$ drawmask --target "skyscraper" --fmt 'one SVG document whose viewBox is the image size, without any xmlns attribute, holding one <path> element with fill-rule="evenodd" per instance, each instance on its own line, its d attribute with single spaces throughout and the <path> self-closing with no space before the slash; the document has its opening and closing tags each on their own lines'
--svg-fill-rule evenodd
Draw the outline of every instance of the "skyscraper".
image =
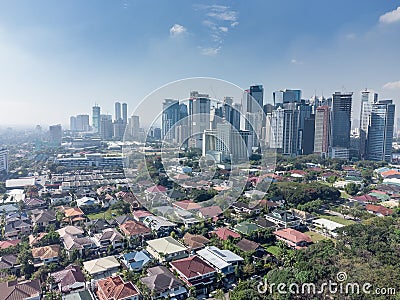
<svg viewBox="0 0 400 300">
<path fill-rule="evenodd" d="M 293 107 L 284 109 L 284 123 L 283 146 L 283 154 L 287 155 L 296 156 L 298 153 L 298 144 L 299 116 L 299 112 L 293 104 Z"/>
<path fill-rule="evenodd" d="M 8 171 L 8 150 L 5 148 L 0 148 L 0 173 L 4 173 L 3 172 L 7 173 Z"/>
<path fill-rule="evenodd" d="M 360 122 L 360 154 L 361 158 L 365 158 L 367 141 L 368 130 L 369 126 L 371 113 L 372 109 L 372 105 L 378 101 L 378 94 L 366 89 L 363 91 L 361 91 L 361 99 Z"/>
<path fill-rule="evenodd" d="M 127 103 L 122 103 L 122 119 L 124 124 L 127 124 L 128 122 L 128 110 Z"/>
<path fill-rule="evenodd" d="M 99 131 L 101 139 L 105 140 L 109 140 L 112 138 L 113 134 L 113 129 L 112 116 L 110 115 L 100 115 L 100 122 Z"/>
<path fill-rule="evenodd" d="M 394 126 L 395 106 L 392 102 L 392 100 L 382 100 L 371 105 L 370 124 L 368 129 L 367 144 L 367 155 L 369 160 L 380 161 L 385 161 L 390 162 L 392 158 L 392 143 L 394 130 Z"/>
<path fill-rule="evenodd" d="M 99 133 L 100 131 L 100 107 L 98 105 L 94 105 L 92 109 L 92 122 L 93 130 L 95 133 Z"/>
<path fill-rule="evenodd" d="M 139 116 L 135 115 L 132 115 L 129 119 L 128 129 L 128 133 L 130 134 L 132 138 L 136 139 L 139 137 L 140 131 L 140 120 Z"/>
<path fill-rule="evenodd" d="M 247 95 L 247 101 L 246 112 L 252 113 L 259 112 L 263 107 L 263 96 L 264 90 L 262 85 L 252 85 L 247 91 L 246 89 Z"/>
<path fill-rule="evenodd" d="M 49 139 L 50 145 L 56 147 L 61 146 L 62 136 L 62 128 L 60 124 L 56 125 L 49 126 Z"/>
<path fill-rule="evenodd" d="M 351 116 L 352 102 L 352 97 L 353 93 L 348 93 L 334 92 L 332 99 L 331 122 L 331 148 L 335 148 L 331 153 L 345 153 L 344 149 L 350 149 Z M 335 156 L 338 158 L 343 158 L 348 159 L 348 157 L 341 157 Z"/>
<path fill-rule="evenodd" d="M 262 135 L 263 122 L 265 118 L 263 107 L 263 94 L 264 90 L 262 85 L 253 85 L 249 89 L 245 91 L 246 99 L 245 129 L 249 131 L 252 139 L 252 147 L 259 147 L 259 140 L 261 139 Z"/>
<path fill-rule="evenodd" d="M 74 131 L 73 132 L 77 131 L 77 127 L 76 125 L 77 121 L 76 116 L 71 116 L 70 119 L 70 131 Z"/>
<path fill-rule="evenodd" d="M 273 92 L 273 102 L 274 106 L 281 105 L 285 103 L 289 103 L 300 102 L 301 100 L 301 90 L 297 90 L 285 89 L 286 90 L 281 90 Z"/>
<path fill-rule="evenodd" d="M 179 121 L 180 115 L 180 110 L 179 101 L 177 100 L 169 99 L 165 99 L 163 103 L 162 120 L 162 133 L 163 139 L 168 140 L 173 140 L 175 137 L 175 130 L 174 125 Z"/>
<path fill-rule="evenodd" d="M 201 94 L 197 91 L 193 91 L 190 93 L 189 106 L 189 117 L 190 121 L 189 128 L 190 133 L 189 134 L 191 138 L 190 146 L 198 148 L 202 148 L 202 142 L 203 134 L 204 130 L 209 129 L 210 123 L 210 118 L 211 100 L 208 94 Z"/>
<path fill-rule="evenodd" d="M 119 102 L 115 102 L 115 121 L 117 121 L 121 120 L 121 103 Z"/>
<path fill-rule="evenodd" d="M 315 126 L 314 149 L 314 153 L 318 153 L 325 157 L 329 154 L 330 134 L 330 106 L 321 106 L 316 108 L 315 119 Z"/>
</svg>

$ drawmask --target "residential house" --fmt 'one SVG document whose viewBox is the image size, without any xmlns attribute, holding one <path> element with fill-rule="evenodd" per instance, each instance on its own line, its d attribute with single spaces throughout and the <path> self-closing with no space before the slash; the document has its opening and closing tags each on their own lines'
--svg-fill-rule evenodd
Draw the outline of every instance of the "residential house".
<svg viewBox="0 0 400 300">
<path fill-rule="evenodd" d="M 13 213 L 18 212 L 19 209 L 17 205 L 15 204 L 2 204 L 4 205 L 0 205 L 0 215 L 6 215 L 10 213 Z"/>
<path fill-rule="evenodd" d="M 158 236 L 162 236 L 169 235 L 172 230 L 177 226 L 177 224 L 169 221 L 165 218 L 160 216 L 148 216 L 144 219 L 143 224 L 150 228 L 153 232 L 156 232 Z"/>
<path fill-rule="evenodd" d="M 208 207 L 204 207 L 200 209 L 199 210 L 199 216 L 204 219 L 211 219 L 216 220 L 223 213 L 222 209 L 218 206 L 210 206 Z"/>
<path fill-rule="evenodd" d="M 5 271 L 10 274 L 15 274 L 20 268 L 20 264 L 18 263 L 18 259 L 17 255 L 13 254 L 7 254 L 9 255 L 4 255 L 0 257 L 0 270 Z"/>
<path fill-rule="evenodd" d="M 366 207 L 365 207 L 368 212 L 380 217 L 387 216 L 388 216 L 394 213 L 395 212 L 391 209 L 380 205 L 367 204 Z"/>
<path fill-rule="evenodd" d="M 51 273 L 49 276 L 53 277 L 55 286 L 57 286 L 59 291 L 62 293 L 68 293 L 81 291 L 86 289 L 86 281 L 83 273 L 79 266 L 75 265 L 68 265 L 65 269 L 55 272 Z"/>
<path fill-rule="evenodd" d="M 35 246 L 39 245 L 41 241 L 47 234 L 47 232 L 42 232 L 35 235 L 32 234 L 28 236 L 29 241 L 29 245 L 31 246 Z"/>
<path fill-rule="evenodd" d="M 344 227 L 344 225 L 327 219 L 321 218 L 319 219 L 313 220 L 312 223 L 316 230 L 324 235 L 328 235 L 334 237 L 338 236 L 337 235 L 336 230 L 339 228 Z"/>
<path fill-rule="evenodd" d="M 206 245 L 210 243 L 210 240 L 207 238 L 201 235 L 194 235 L 187 232 L 183 237 L 183 241 L 184 243 L 188 248 L 191 252 L 194 251 L 204 248 Z"/>
<path fill-rule="evenodd" d="M 219 239 L 225 241 L 229 239 L 227 238 L 237 239 L 241 237 L 239 233 L 233 231 L 225 227 L 220 227 L 222 228 L 218 228 L 213 231 L 210 232 L 210 235 L 214 235 L 219 238 Z"/>
<path fill-rule="evenodd" d="M 84 212 L 78 207 L 60 207 L 61 211 L 63 212 L 65 217 L 64 217 L 63 221 L 70 224 L 71 225 L 78 225 L 83 224 L 86 219 L 85 216 Z"/>
<path fill-rule="evenodd" d="M 99 300 L 140 300 L 140 293 L 138 289 L 130 281 L 126 282 L 119 276 L 114 276 L 112 277 L 108 277 L 100 280 L 96 282 L 96 287 L 97 289 L 96 294 Z"/>
<path fill-rule="evenodd" d="M 34 226 L 46 227 L 52 224 L 56 224 L 56 216 L 55 211 L 50 209 L 46 210 L 42 210 L 36 209 L 32 211 L 31 217 L 33 225 Z"/>
<path fill-rule="evenodd" d="M 195 287 L 197 293 L 204 294 L 208 294 L 210 287 L 214 282 L 216 277 L 216 269 L 199 256 L 195 255 L 190 257 L 174 261 L 170 263 L 172 270 L 177 272 L 178 276 L 190 287 Z"/>
<path fill-rule="evenodd" d="M 260 213 L 264 207 L 260 205 L 260 204 L 257 200 L 257 202 L 248 203 L 242 202 L 236 202 L 232 204 L 231 203 L 231 208 L 233 208 L 235 212 L 235 213 L 242 214 L 260 214 Z"/>
<path fill-rule="evenodd" d="M 119 227 L 122 232 L 127 238 L 128 239 L 131 246 L 135 243 L 151 236 L 151 229 L 145 226 L 143 223 L 132 220 L 127 221 L 121 225 Z"/>
<path fill-rule="evenodd" d="M 89 235 L 91 235 L 103 232 L 103 230 L 109 228 L 113 228 L 112 226 L 107 220 L 103 219 L 98 219 L 94 220 L 91 220 L 85 223 L 85 226 L 88 230 Z"/>
<path fill-rule="evenodd" d="M 196 203 L 191 200 L 183 200 L 181 201 L 173 202 L 172 205 L 180 209 L 191 211 L 189 210 L 197 210 L 201 208 L 202 206 L 197 203 Z"/>
<path fill-rule="evenodd" d="M 306 225 L 310 224 L 315 217 L 311 214 L 307 212 L 293 208 L 290 210 L 295 217 L 299 218 L 301 223 L 305 225 Z"/>
<path fill-rule="evenodd" d="M 134 217 L 130 215 L 121 215 L 114 218 L 114 219 L 110 221 L 110 224 L 113 226 L 119 226 L 125 223 L 125 222 L 134 220 Z"/>
<path fill-rule="evenodd" d="M 244 222 L 239 223 L 234 226 L 234 230 L 240 233 L 245 235 L 249 235 L 253 233 L 253 232 L 261 229 L 261 227 L 254 223 L 246 221 L 242 221 Z"/>
<path fill-rule="evenodd" d="M 171 271 L 164 266 L 158 266 L 151 268 L 147 269 L 147 276 L 139 279 L 152 293 L 151 299 L 155 299 L 174 298 L 180 300 L 187 299 L 188 295 L 184 283 L 179 279 L 174 276 Z"/>
<path fill-rule="evenodd" d="M 155 258 L 161 262 L 169 261 L 178 259 L 183 258 L 188 256 L 187 248 L 176 240 L 169 236 L 166 237 L 150 240 L 146 242 L 147 244 L 146 250 Z"/>
<path fill-rule="evenodd" d="M 146 217 L 149 216 L 153 216 L 153 214 L 146 210 L 136 210 L 132 212 L 133 218 L 134 220 L 139 222 L 143 222 Z"/>
<path fill-rule="evenodd" d="M 206 261 L 212 266 L 220 273 L 227 275 L 235 272 L 235 267 L 240 264 L 243 260 L 243 258 L 237 255 L 229 250 L 222 250 L 214 246 L 207 246 L 203 249 L 197 251 L 197 255 Z"/>
<path fill-rule="evenodd" d="M 58 191 L 56 192 L 51 194 L 50 199 L 50 201 L 51 205 L 55 206 L 64 204 L 68 204 L 72 202 L 72 196 L 68 193 L 58 192 Z"/>
<path fill-rule="evenodd" d="M 237 247 L 244 252 L 255 252 L 256 257 L 257 256 L 261 256 L 263 255 L 265 251 L 263 247 L 259 244 L 253 241 L 244 238 L 237 243 L 236 244 Z"/>
<path fill-rule="evenodd" d="M 25 208 L 29 210 L 32 209 L 39 208 L 43 207 L 47 205 L 46 201 L 42 200 L 43 199 L 33 198 L 25 198 L 24 200 L 24 204 Z"/>
<path fill-rule="evenodd" d="M 274 211 L 265 215 L 265 218 L 269 221 L 274 223 L 277 227 L 290 228 L 295 228 L 299 226 L 300 224 L 300 220 L 298 217 L 294 216 L 292 212 L 276 209 Z"/>
<path fill-rule="evenodd" d="M 93 280 L 96 280 L 111 276 L 119 271 L 120 264 L 114 256 L 106 256 L 108 257 L 104 257 L 88 261 L 83 262 L 83 267 L 85 271 L 88 275 L 90 275 Z"/>
<path fill-rule="evenodd" d="M 50 246 L 45 246 L 32 249 L 33 263 L 36 265 L 38 265 L 54 263 L 58 262 L 60 253 L 60 246 L 58 245 L 48 245 Z"/>
<path fill-rule="evenodd" d="M 106 253 L 110 246 L 112 250 L 118 249 L 122 249 L 124 244 L 124 239 L 122 235 L 114 228 L 109 228 L 105 229 L 100 233 L 95 234 L 93 239 L 98 248 L 99 253 Z"/>
<path fill-rule="evenodd" d="M 65 235 L 62 239 L 64 247 L 67 252 L 69 257 L 71 258 L 74 253 L 76 253 L 81 257 L 87 256 L 92 254 L 97 250 L 97 246 L 93 238 L 87 236 L 77 237 L 79 236 L 69 235 Z"/>
<path fill-rule="evenodd" d="M 70 235 L 68 236 L 83 237 L 84 235 L 84 231 L 81 227 L 68 225 L 57 230 L 56 230 L 59 234 L 62 240 L 65 236 Z"/>
<path fill-rule="evenodd" d="M 20 239 L 14 239 L 16 240 L 12 240 L 0 241 L 0 249 L 2 250 L 6 249 L 10 247 L 14 247 L 22 242 L 21 241 Z"/>
<path fill-rule="evenodd" d="M 8 239 L 18 239 L 18 237 L 28 235 L 32 232 L 32 225 L 30 219 L 20 216 L 22 217 L 18 218 L 6 219 L 6 223 L 4 227 L 4 237 Z"/>
<path fill-rule="evenodd" d="M 146 266 L 151 260 L 151 258 L 149 254 L 144 250 L 140 251 L 134 251 L 121 255 L 121 262 L 131 271 L 137 272 L 142 270 L 144 266 Z"/>
<path fill-rule="evenodd" d="M 42 291 L 39 279 L 31 280 L 20 282 L 14 281 L 4 282 L 0 283 L 0 299 L 9 300 L 40 300 Z"/>
<path fill-rule="evenodd" d="M 290 247 L 297 249 L 303 249 L 303 248 L 308 246 L 308 244 L 312 243 L 312 242 L 311 238 L 307 235 L 294 229 L 290 228 L 283 228 L 285 229 L 278 230 L 272 233 L 275 235 L 277 239 L 282 241 L 284 242 Z"/>
</svg>

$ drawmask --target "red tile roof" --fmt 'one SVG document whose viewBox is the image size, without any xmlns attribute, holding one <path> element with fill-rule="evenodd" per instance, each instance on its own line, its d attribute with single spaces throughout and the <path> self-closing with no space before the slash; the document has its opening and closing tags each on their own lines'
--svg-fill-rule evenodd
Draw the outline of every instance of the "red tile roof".
<svg viewBox="0 0 400 300">
<path fill-rule="evenodd" d="M 350 200 L 355 201 L 363 202 L 367 203 L 370 202 L 378 202 L 379 200 L 379 199 L 373 196 L 366 194 L 364 195 L 351 197 Z"/>
<path fill-rule="evenodd" d="M 312 242 L 311 238 L 307 235 L 294 229 L 289 228 L 285 228 L 285 229 L 275 231 L 274 233 L 275 235 L 284 239 L 295 244 L 301 242 L 305 242 L 310 243 Z"/>
<path fill-rule="evenodd" d="M 163 192 L 167 191 L 167 188 L 163 187 L 165 186 L 157 185 L 158 186 L 153 186 L 145 190 L 148 192 L 152 193 Z"/>
<path fill-rule="evenodd" d="M 393 214 L 393 210 L 380 205 L 367 204 L 366 206 L 366 210 L 369 211 L 374 212 L 372 213 L 382 214 L 383 216 L 387 216 Z"/>
<path fill-rule="evenodd" d="M 218 206 L 209 206 L 211 207 L 206 207 L 199 209 L 200 212 L 204 218 L 213 218 L 219 216 L 221 213 L 222 215 L 222 209 Z"/>
<path fill-rule="evenodd" d="M 381 176 L 386 177 L 393 175 L 395 175 L 400 174 L 400 172 L 396 170 L 389 170 L 384 172 L 383 173 L 382 171 Z"/>
<path fill-rule="evenodd" d="M 4 241 L 0 241 L 0 249 L 6 249 L 10 247 L 14 247 L 15 246 L 21 242 L 21 240 L 17 239 L 19 240 L 12 240 Z"/>
<path fill-rule="evenodd" d="M 100 280 L 96 283 L 97 289 L 97 295 L 100 300 L 116 300 L 129 298 L 135 296 L 139 294 L 139 292 L 131 282 L 124 282 L 120 276 L 116 276 L 114 277 L 110 277 Z"/>
<path fill-rule="evenodd" d="M 235 238 L 239 238 L 241 237 L 240 234 L 237 233 L 225 227 L 221 227 L 211 232 L 211 234 L 215 235 L 220 239 L 222 240 L 226 240 L 230 237 Z"/>
<path fill-rule="evenodd" d="M 173 203 L 173 205 L 180 208 L 184 210 L 189 210 L 200 209 L 201 207 L 200 205 L 190 200 L 181 200 L 183 201 L 178 201 Z"/>
<path fill-rule="evenodd" d="M 173 269 L 174 269 L 183 276 L 188 279 L 200 276 L 214 272 L 216 270 L 201 258 L 197 256 L 192 256 L 190 257 L 174 261 L 170 263 Z"/>
</svg>

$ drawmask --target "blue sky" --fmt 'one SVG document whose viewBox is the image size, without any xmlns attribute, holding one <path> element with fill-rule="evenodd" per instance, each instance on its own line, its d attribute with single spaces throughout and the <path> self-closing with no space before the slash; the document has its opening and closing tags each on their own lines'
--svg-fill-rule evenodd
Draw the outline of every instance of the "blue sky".
<svg viewBox="0 0 400 300">
<path fill-rule="evenodd" d="M 254 83 L 263 83 L 266 93 L 265 98 L 270 100 L 273 89 L 298 88 L 303 89 L 303 97 L 310 97 L 316 92 L 327 96 L 335 91 L 354 91 L 355 95 L 353 111 L 356 119 L 359 111 L 359 91 L 367 87 L 376 91 L 384 98 L 392 98 L 400 105 L 400 1 L 319 1 L 315 0 L 269 1 L 260 0 L 248 1 L 129 1 L 0 1 L 0 125 L 68 124 L 69 116 L 82 113 L 90 113 L 92 104 L 98 103 L 104 112 L 113 113 L 114 100 L 127 101 L 131 112 L 140 100 L 153 90 L 168 82 L 188 77 L 206 76 L 224 79 L 245 88 Z"/>
</svg>

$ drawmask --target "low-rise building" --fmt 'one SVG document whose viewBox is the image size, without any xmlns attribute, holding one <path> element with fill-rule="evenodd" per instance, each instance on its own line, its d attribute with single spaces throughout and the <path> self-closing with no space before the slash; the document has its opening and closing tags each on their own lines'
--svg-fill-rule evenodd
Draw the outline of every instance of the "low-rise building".
<svg viewBox="0 0 400 300">
<path fill-rule="evenodd" d="M 53 277 L 54 281 L 54 285 L 57 286 L 58 290 L 62 293 L 68 293 L 81 291 L 86 289 L 86 281 L 83 273 L 79 266 L 73 265 L 68 265 L 66 268 L 60 271 L 51 273 L 49 276 Z"/>
<path fill-rule="evenodd" d="M 97 289 L 96 294 L 99 300 L 140 300 L 140 292 L 138 288 L 133 285 L 130 281 L 126 282 L 119 276 L 114 276 L 112 277 L 108 277 L 100 280 L 96 282 L 96 287 Z"/>
<path fill-rule="evenodd" d="M 287 228 L 279 230 L 278 230 L 273 233 L 275 235 L 277 239 L 282 241 L 286 243 L 289 247 L 297 249 L 301 249 L 308 246 L 312 242 L 311 238 L 307 235 L 301 232 L 291 228 Z"/>
<path fill-rule="evenodd" d="M 93 280 L 96 280 L 111 276 L 119 271 L 120 264 L 114 256 L 106 256 L 108 257 L 104 257 L 88 261 L 83 262 L 83 266 L 85 271 L 88 275 L 90 275 Z"/>
<path fill-rule="evenodd" d="M 21 300 L 40 300 L 41 298 L 42 291 L 39 279 L 31 280 L 21 282 L 13 281 L 6 282 L 0 283 L 0 299 L 4 299 Z"/>
<path fill-rule="evenodd" d="M 187 248 L 176 240 L 169 236 L 165 237 L 147 241 L 147 245 L 146 250 L 156 259 L 161 262 L 171 261 L 174 260 L 186 257 L 188 257 Z"/>
<path fill-rule="evenodd" d="M 147 265 L 151 260 L 151 258 L 149 254 L 144 250 L 140 251 L 135 251 L 123 254 L 121 257 L 121 262 L 131 271 L 137 272 L 143 269 L 143 267 Z"/>
<path fill-rule="evenodd" d="M 35 248 L 33 248 L 32 251 L 33 261 L 35 265 L 47 264 L 54 263 L 58 262 L 60 253 L 60 246 L 58 245 L 48 245 L 50 246 L 46 246 Z"/>
<path fill-rule="evenodd" d="M 226 275 L 230 274 L 235 272 L 235 268 L 239 263 L 243 261 L 243 258 L 237 255 L 229 250 L 222 250 L 214 246 L 208 246 L 203 249 L 197 251 L 197 255 L 206 261 L 212 266 L 219 272 Z"/>
</svg>

